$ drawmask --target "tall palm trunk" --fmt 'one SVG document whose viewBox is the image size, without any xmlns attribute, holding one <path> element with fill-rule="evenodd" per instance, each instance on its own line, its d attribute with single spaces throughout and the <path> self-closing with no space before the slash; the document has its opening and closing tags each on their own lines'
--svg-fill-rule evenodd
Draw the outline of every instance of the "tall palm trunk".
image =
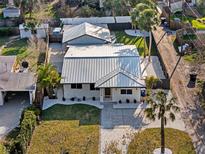
<svg viewBox="0 0 205 154">
<path fill-rule="evenodd" d="M 161 121 L 161 154 L 164 154 L 165 152 L 165 140 L 164 127 L 164 121 L 165 123 L 164 119 L 165 121 L 164 116 L 162 116 Z"/>
<path fill-rule="evenodd" d="M 144 58 L 146 58 L 146 34 L 145 33 L 147 32 L 143 31 L 144 43 Z"/>
<path fill-rule="evenodd" d="M 149 56 L 148 61 L 151 62 L 151 56 L 152 42 L 152 34 L 150 30 L 149 35 L 149 54 L 148 52 Z"/>
</svg>

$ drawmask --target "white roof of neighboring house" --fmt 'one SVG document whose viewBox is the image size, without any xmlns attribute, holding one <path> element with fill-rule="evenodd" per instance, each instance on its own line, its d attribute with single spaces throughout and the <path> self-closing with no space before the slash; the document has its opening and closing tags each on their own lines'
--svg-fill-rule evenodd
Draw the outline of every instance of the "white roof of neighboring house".
<svg viewBox="0 0 205 154">
<path fill-rule="evenodd" d="M 95 87 L 145 87 L 144 80 L 141 80 L 140 58 L 136 48 L 134 45 L 93 45 L 89 46 L 70 46 L 64 58 L 62 73 L 62 78 L 61 83 L 95 83 Z"/>
<path fill-rule="evenodd" d="M 88 23 L 84 22 L 86 23 L 83 23 L 79 25 L 73 26 L 74 27 L 69 26 L 68 28 L 64 27 L 63 38 L 63 43 L 68 42 L 72 40 L 76 39 L 82 36 L 87 35 L 93 37 L 97 39 L 104 40 L 106 42 L 111 42 L 110 32 L 109 29 L 105 28 L 95 25 Z"/>
<path fill-rule="evenodd" d="M 20 14 L 20 9 L 13 6 L 10 6 L 5 8 L 4 7 L 3 12 L 7 12 Z"/>
<path fill-rule="evenodd" d="M 36 29 L 48 29 L 49 27 L 49 25 L 47 24 L 41 24 L 39 25 L 38 26 L 37 24 Z M 22 30 L 26 28 L 25 27 L 24 24 L 20 24 L 19 27 L 20 31 L 22 28 Z"/>
<path fill-rule="evenodd" d="M 13 65 L 14 65 L 16 60 L 16 56 L 0 56 L 0 74 L 7 71 L 12 71 Z"/>
<path fill-rule="evenodd" d="M 61 20 L 63 24 L 68 25 L 74 25 L 81 24 L 85 22 L 86 22 L 94 24 L 111 24 L 115 23 L 115 18 L 112 16 L 108 17 L 97 17 L 81 18 L 63 18 L 59 19 Z M 131 23 L 131 17 L 129 16 L 116 16 L 116 22 L 119 23 Z"/>
<path fill-rule="evenodd" d="M 0 56 L 0 91 L 24 91 L 35 90 L 35 77 L 33 73 L 17 73 L 13 72 L 13 67 L 15 63 L 16 59 L 16 56 Z"/>
</svg>

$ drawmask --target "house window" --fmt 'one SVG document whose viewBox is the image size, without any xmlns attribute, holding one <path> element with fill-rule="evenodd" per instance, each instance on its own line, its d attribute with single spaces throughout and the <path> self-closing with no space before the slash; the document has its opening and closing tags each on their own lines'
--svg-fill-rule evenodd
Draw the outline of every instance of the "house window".
<svg viewBox="0 0 205 154">
<path fill-rule="evenodd" d="M 101 90 L 99 88 L 95 88 L 95 84 L 93 83 L 91 83 L 90 86 L 90 90 L 92 91 L 97 90 Z"/>
<path fill-rule="evenodd" d="M 130 95 L 132 94 L 132 90 L 130 89 L 121 89 L 121 94 L 125 94 Z"/>
<path fill-rule="evenodd" d="M 71 84 L 71 89 L 82 89 L 82 84 Z"/>
</svg>

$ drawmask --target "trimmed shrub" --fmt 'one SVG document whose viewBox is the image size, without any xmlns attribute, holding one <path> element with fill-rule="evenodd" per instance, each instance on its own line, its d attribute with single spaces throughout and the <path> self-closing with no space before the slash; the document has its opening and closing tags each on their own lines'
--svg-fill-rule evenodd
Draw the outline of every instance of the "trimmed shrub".
<svg viewBox="0 0 205 154">
<path fill-rule="evenodd" d="M 17 138 L 19 142 L 19 144 L 22 150 L 22 153 L 26 153 L 26 150 L 29 145 L 32 135 L 33 132 L 36 126 L 37 122 L 37 118 L 34 111 L 29 111 L 29 110 L 24 112 L 23 119 L 20 125 L 20 130 L 19 134 Z"/>
<path fill-rule="evenodd" d="M 3 27 L 5 28 L 0 28 L 0 36 L 12 36 L 13 34 L 12 28 L 8 27 Z"/>
</svg>

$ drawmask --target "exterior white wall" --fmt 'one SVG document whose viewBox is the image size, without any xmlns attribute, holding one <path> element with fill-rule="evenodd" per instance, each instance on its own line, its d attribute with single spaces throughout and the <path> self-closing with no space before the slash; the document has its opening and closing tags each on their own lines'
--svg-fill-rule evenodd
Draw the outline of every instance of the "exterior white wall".
<svg viewBox="0 0 205 154">
<path fill-rule="evenodd" d="M 20 29 L 20 37 L 23 38 L 31 38 L 32 36 L 31 30 Z"/>
<path fill-rule="evenodd" d="M 122 96 L 121 91 L 121 89 L 117 88 L 113 88 L 111 89 L 112 95 L 112 100 L 116 102 L 119 102 L 120 99 L 122 102 L 126 102 L 126 99 L 129 99 L 130 102 L 133 102 L 135 98 L 139 103 L 141 98 L 141 93 L 140 89 L 134 88 L 121 88 L 124 89 L 132 89 L 132 94 L 130 95 L 131 94 L 126 95 L 128 94 L 123 94 Z"/>
<path fill-rule="evenodd" d="M 75 39 L 68 42 L 66 43 L 69 45 L 82 45 L 97 44 L 105 44 L 105 41 L 103 40 L 88 36 L 89 35 L 86 35 Z"/>
<path fill-rule="evenodd" d="M 0 105 L 1 107 L 4 103 L 4 99 L 3 94 L 0 90 Z"/>
<path fill-rule="evenodd" d="M 46 29 L 37 29 L 37 35 L 36 33 L 37 38 L 46 38 Z"/>
<path fill-rule="evenodd" d="M 92 99 L 92 97 L 96 97 L 96 99 L 100 99 L 100 91 L 92 90 L 91 92 L 90 88 L 90 84 L 82 84 L 82 89 L 71 89 L 71 85 L 69 84 L 65 84 L 63 85 L 64 87 L 64 97 L 67 99 L 71 99 L 69 98 L 76 97 L 82 99 L 84 95 L 86 98 L 87 99 Z"/>
</svg>

